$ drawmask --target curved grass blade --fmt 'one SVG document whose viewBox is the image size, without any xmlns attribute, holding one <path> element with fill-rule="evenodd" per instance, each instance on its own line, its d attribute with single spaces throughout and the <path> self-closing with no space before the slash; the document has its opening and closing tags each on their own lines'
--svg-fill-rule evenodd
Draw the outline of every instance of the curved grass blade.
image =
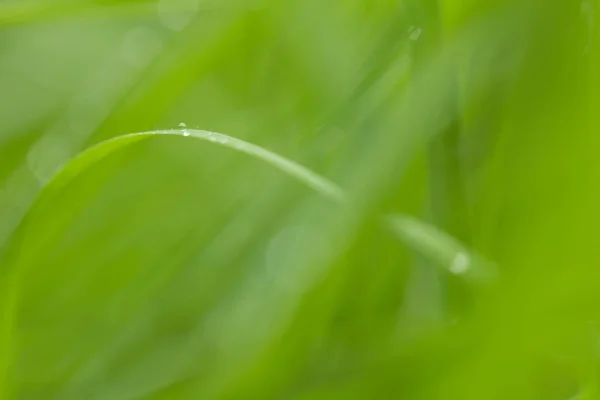
<svg viewBox="0 0 600 400">
<path fill-rule="evenodd" d="M 59 190 L 92 165 L 119 149 L 140 141 L 159 136 L 170 136 L 187 137 L 211 142 L 244 153 L 268 163 L 305 184 L 319 193 L 339 203 L 346 203 L 346 197 L 342 189 L 330 181 L 307 168 L 259 146 L 221 133 L 192 129 L 159 130 L 129 134 L 102 142 L 82 152 L 58 172 L 48 183 L 38 197 L 37 203 L 49 192 Z M 472 254 L 466 247 L 453 237 L 442 231 L 413 217 L 395 215 L 385 216 L 385 221 L 405 244 L 421 253 L 452 273 L 459 275 L 466 273 L 471 274 L 476 265 L 485 264 L 478 256 Z M 490 268 L 486 268 L 486 276 L 491 272 Z M 482 270 L 475 275 L 481 275 Z"/>
<path fill-rule="evenodd" d="M 157 136 L 174 136 L 187 137 L 207 141 L 251 155 L 268 163 L 302 182 L 319 193 L 337 202 L 346 203 L 346 197 L 343 190 L 330 181 L 307 168 L 275 153 L 254 144 L 220 133 L 202 130 L 190 129 L 181 130 L 160 130 L 129 134 L 105 141 L 81 153 L 54 176 L 44 190 L 54 190 L 62 188 L 76 176 L 114 151 L 131 144 Z M 388 224 L 405 244 L 423 254 L 454 274 L 461 275 L 467 272 L 471 273 L 471 269 L 482 262 L 475 263 L 479 258 L 474 255 L 456 239 L 442 231 L 413 217 L 394 215 L 385 217 Z"/>
<path fill-rule="evenodd" d="M 250 155 L 266 162 L 302 182 L 319 193 L 339 203 L 346 203 L 346 197 L 342 189 L 332 182 L 301 165 L 257 145 L 220 133 L 209 131 L 192 129 L 160 130 L 129 134 L 102 142 L 82 152 L 55 175 L 45 188 L 46 191 L 57 190 L 61 188 L 86 169 L 119 148 L 157 136 L 172 136 L 187 137 L 211 142 Z M 435 264 L 455 275 L 464 275 L 468 278 L 478 280 L 487 280 L 495 275 L 494 267 L 488 262 L 472 252 L 458 240 L 441 230 L 414 217 L 391 215 L 385 217 L 385 221 L 405 244 L 435 262 Z"/>
<path fill-rule="evenodd" d="M 264 161 L 274 166 L 283 172 L 294 177 L 319 193 L 340 203 L 345 202 L 345 196 L 342 190 L 331 182 L 310 170 L 275 153 L 258 146 L 239 139 L 234 138 L 224 134 L 208 131 L 192 129 L 175 129 L 171 130 L 160 130 L 129 134 L 117 137 L 100 143 L 82 152 L 58 171 L 42 190 L 32 208 L 50 192 L 58 191 L 65 186 L 74 178 L 96 163 L 117 150 L 132 144 L 155 137 L 173 136 L 208 141 L 249 155 Z"/>
</svg>

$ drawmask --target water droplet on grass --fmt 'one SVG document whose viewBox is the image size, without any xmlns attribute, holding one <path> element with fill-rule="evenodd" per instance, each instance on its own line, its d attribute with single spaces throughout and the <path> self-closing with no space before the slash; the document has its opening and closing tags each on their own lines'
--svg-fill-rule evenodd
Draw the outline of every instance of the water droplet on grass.
<svg viewBox="0 0 600 400">
<path fill-rule="evenodd" d="M 450 272 L 457 275 L 464 274 L 469 268 L 470 261 L 468 255 L 464 253 L 458 253 L 454 258 L 450 267 Z"/>
<path fill-rule="evenodd" d="M 179 123 L 178 127 L 185 128 L 187 127 L 186 123 L 182 122 L 180 123 Z"/>
</svg>

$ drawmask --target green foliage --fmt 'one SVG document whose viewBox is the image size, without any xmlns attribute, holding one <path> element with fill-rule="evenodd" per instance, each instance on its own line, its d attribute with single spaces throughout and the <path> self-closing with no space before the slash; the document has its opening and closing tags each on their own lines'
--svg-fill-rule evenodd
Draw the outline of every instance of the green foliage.
<svg viewBox="0 0 600 400">
<path fill-rule="evenodd" d="M 0 281 L 0 399 L 424 399 L 593 399 L 598 397 L 599 255 L 596 242 L 600 216 L 598 111 L 600 104 L 598 2 L 566 0 L 285 0 L 0 0 Z"/>
</svg>

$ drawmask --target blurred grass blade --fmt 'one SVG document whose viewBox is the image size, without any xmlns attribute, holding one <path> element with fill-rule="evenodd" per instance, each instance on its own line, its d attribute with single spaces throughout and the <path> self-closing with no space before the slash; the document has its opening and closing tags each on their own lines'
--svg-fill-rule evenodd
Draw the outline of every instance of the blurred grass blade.
<svg viewBox="0 0 600 400">
<path fill-rule="evenodd" d="M 127 2 L 120 4 L 106 4 L 104 5 L 92 2 L 84 1 L 20 1 L 0 4 L 0 26 L 6 26 L 23 24 L 40 21 L 45 21 L 55 19 L 63 19 L 70 16 L 76 17 L 82 14 L 93 15 L 107 15 L 114 16 L 119 14 L 136 16 L 139 15 L 152 15 L 155 11 L 156 7 L 154 2 L 145 1 L 139 2 Z"/>
<path fill-rule="evenodd" d="M 400 215 L 392 215 L 387 218 L 388 225 L 406 245 L 417 251 L 422 255 L 435 262 L 435 264 L 453 274 L 478 281 L 492 278 L 495 274 L 493 266 L 471 251 L 456 239 L 439 229 L 412 217 Z"/>
<path fill-rule="evenodd" d="M 9 376 L 10 369 L 13 363 L 13 359 L 16 346 L 15 347 L 14 329 L 17 294 L 17 286 L 15 280 L 15 273 L 12 271 L 3 271 L 0 280 L 0 399 L 4 399 L 9 398 L 11 387 Z"/>
<path fill-rule="evenodd" d="M 62 20 L 70 18 L 74 19 L 91 16 L 96 17 L 126 17 L 133 18 L 144 17 L 157 18 L 157 2 L 148 0 L 105 3 L 81 0 L 55 1 L 37 0 L 35 1 L 24 1 L 0 3 L 0 27 L 18 25 L 56 20 Z M 204 11 L 232 11 L 241 9 L 246 6 L 239 4 L 220 4 L 216 2 L 202 2 L 202 4 L 195 7 Z M 190 11 L 189 3 L 183 2 L 171 2 L 168 11 L 173 13 Z"/>
</svg>

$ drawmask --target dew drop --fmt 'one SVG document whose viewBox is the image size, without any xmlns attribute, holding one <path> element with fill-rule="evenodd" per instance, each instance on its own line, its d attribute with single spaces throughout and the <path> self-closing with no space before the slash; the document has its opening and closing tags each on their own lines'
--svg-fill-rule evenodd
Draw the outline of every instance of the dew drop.
<svg viewBox="0 0 600 400">
<path fill-rule="evenodd" d="M 464 253 L 458 253 L 454 258 L 450 267 L 450 271 L 454 274 L 459 275 L 465 273 L 469 269 L 469 265 L 470 261 L 468 255 Z"/>
<path fill-rule="evenodd" d="M 178 127 L 185 128 L 187 127 L 186 123 L 182 122 L 180 123 L 179 123 Z"/>
<path fill-rule="evenodd" d="M 186 130 L 183 131 L 183 136 L 187 137 L 190 136 L 190 133 Z"/>
</svg>

